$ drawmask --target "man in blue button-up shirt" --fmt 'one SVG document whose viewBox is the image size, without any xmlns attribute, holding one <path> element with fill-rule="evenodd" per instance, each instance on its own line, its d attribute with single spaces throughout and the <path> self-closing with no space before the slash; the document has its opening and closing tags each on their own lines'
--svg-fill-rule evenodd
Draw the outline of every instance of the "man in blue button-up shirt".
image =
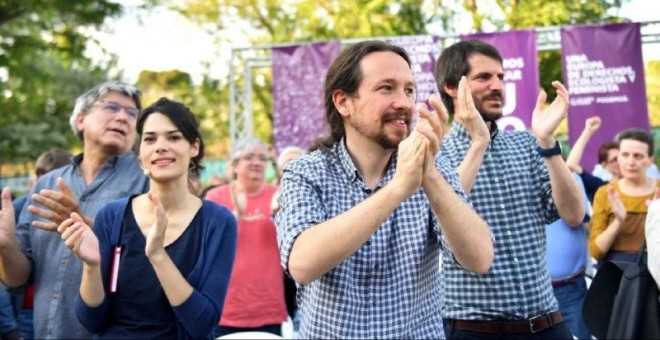
<svg viewBox="0 0 660 340">
<path fill-rule="evenodd" d="M 40 178 L 30 194 L 16 224 L 8 187 L 2 190 L 2 210 L 0 214 L 0 279 L 9 286 L 19 286 L 35 282 L 34 309 L 34 338 L 90 338 L 91 334 L 79 322 L 74 312 L 73 303 L 78 293 L 81 277 L 82 263 L 69 251 L 57 232 L 53 232 L 61 222 L 69 217 L 72 212 L 78 212 L 92 227 L 94 217 L 99 209 L 110 200 L 145 192 L 148 188 L 148 181 L 141 171 L 136 158 L 130 150 L 134 143 L 136 134 L 136 119 L 140 109 L 140 93 L 135 87 L 115 82 L 106 82 L 96 86 L 77 99 L 70 121 L 73 130 L 83 142 L 83 153 L 75 157 L 71 164 L 52 171 Z"/>
<path fill-rule="evenodd" d="M 456 173 L 444 160 L 435 158 L 441 142 L 448 115 L 437 115 L 420 106 L 418 126 L 412 129 L 415 89 L 409 58 L 402 48 L 379 41 L 366 41 L 351 46 L 341 52 L 328 70 L 325 83 L 325 111 L 332 135 L 321 141 L 317 150 L 288 163 L 281 184 L 280 208 L 276 221 L 282 265 L 299 285 L 298 295 L 301 317 L 299 336 L 303 338 L 438 338 L 444 336 L 440 314 L 441 304 L 440 276 L 438 268 L 439 246 L 445 246 L 465 269 L 479 273 L 488 271 L 493 256 L 491 236 L 486 225 L 467 204 Z"/>
</svg>

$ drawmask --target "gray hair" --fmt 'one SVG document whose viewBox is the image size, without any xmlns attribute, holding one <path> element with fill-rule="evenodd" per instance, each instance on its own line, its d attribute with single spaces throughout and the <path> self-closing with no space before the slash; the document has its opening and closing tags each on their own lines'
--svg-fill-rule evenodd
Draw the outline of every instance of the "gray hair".
<svg viewBox="0 0 660 340">
<path fill-rule="evenodd" d="M 82 132 L 77 129 L 76 123 L 77 119 L 81 114 L 85 115 L 94 104 L 98 100 L 106 95 L 110 92 L 117 92 L 132 98 L 134 101 L 137 109 L 141 111 L 141 92 L 136 87 L 117 81 L 109 81 L 97 85 L 76 99 L 74 109 L 70 117 L 69 122 L 72 130 L 77 137 L 82 141 L 83 139 Z"/>
<path fill-rule="evenodd" d="M 266 144 L 258 138 L 248 137 L 244 139 L 237 142 L 233 149 L 230 160 L 232 163 L 238 160 L 245 152 L 247 150 L 257 147 L 266 147 Z"/>
<path fill-rule="evenodd" d="M 277 159 L 277 164 L 278 168 L 283 168 L 285 164 L 285 158 L 290 154 L 295 153 L 301 155 L 307 154 L 306 153 L 306 152 L 303 148 L 296 146 L 287 146 L 281 151 Z"/>
</svg>

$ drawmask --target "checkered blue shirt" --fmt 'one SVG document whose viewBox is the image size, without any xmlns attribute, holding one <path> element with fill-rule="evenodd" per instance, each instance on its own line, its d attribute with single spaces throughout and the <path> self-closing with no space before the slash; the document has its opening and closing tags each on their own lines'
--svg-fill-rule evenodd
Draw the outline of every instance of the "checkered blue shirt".
<svg viewBox="0 0 660 340">
<path fill-rule="evenodd" d="M 494 239 L 494 261 L 488 273 L 483 275 L 473 274 L 462 269 L 453 258 L 445 256 L 443 263 L 443 284 L 445 299 L 443 314 L 445 318 L 469 320 L 485 320 L 500 319 L 511 320 L 528 318 L 558 310 L 558 305 L 552 290 L 551 281 L 546 264 L 546 251 L 545 226 L 559 218 L 551 196 L 552 192 L 545 160 L 538 153 L 536 140 L 530 133 L 521 131 L 498 132 L 495 126 L 491 140 L 469 197 L 476 211 L 488 224 Z M 471 143 L 471 139 L 464 126 L 455 122 L 451 131 L 445 138 L 440 154 L 450 160 L 452 166 L 457 167 L 462 161 Z"/>
<path fill-rule="evenodd" d="M 424 192 L 420 189 L 398 207 L 358 251 L 319 279 L 298 288 L 298 302 L 301 314 L 300 338 L 444 338 L 440 312 L 442 299 L 438 259 L 440 242 L 445 242 Z M 364 200 L 391 180 L 396 168 L 396 152 L 392 157 L 384 177 L 373 191 L 367 188 L 351 159 L 342 141 L 326 152 L 318 150 L 289 163 L 285 169 L 281 185 L 280 210 L 276 217 L 277 232 L 282 264 L 286 270 L 292 246 L 298 236 L 307 229 L 345 212 Z M 436 159 L 438 168 L 462 199 L 466 200 L 456 173 L 446 161 Z"/>
</svg>

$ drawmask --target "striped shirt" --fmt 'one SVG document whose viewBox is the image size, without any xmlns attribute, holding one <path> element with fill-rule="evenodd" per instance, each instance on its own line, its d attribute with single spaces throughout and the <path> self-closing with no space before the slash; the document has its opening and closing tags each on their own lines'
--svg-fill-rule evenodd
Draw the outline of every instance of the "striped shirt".
<svg viewBox="0 0 660 340">
<path fill-rule="evenodd" d="M 553 199 L 549 176 L 544 158 L 538 154 L 536 140 L 530 133 L 521 131 L 498 132 L 496 125 L 469 197 L 478 214 L 487 222 L 494 238 L 494 261 L 488 273 L 483 275 L 475 274 L 462 269 L 450 255 L 443 258 L 443 286 L 445 295 L 444 318 L 467 320 L 512 320 L 529 318 L 558 310 L 558 305 L 552 290 L 551 281 L 546 264 L 546 249 L 545 226 L 559 218 Z M 459 167 L 471 143 L 471 138 L 463 125 L 454 122 L 452 130 L 445 138 L 440 154 L 448 158 L 454 167 Z"/>
<path fill-rule="evenodd" d="M 317 280 L 299 287 L 297 296 L 301 314 L 300 338 L 444 338 L 440 312 L 442 299 L 438 259 L 440 243 L 446 246 L 426 196 L 421 187 L 397 208 L 378 229 L 355 253 Z M 367 187 L 351 159 L 343 140 L 328 151 L 317 151 L 293 161 L 286 167 L 281 185 L 280 212 L 275 216 L 282 264 L 286 270 L 290 253 L 297 236 L 307 229 L 345 212 L 364 200 L 391 180 L 396 168 L 396 151 L 392 156 L 384 177 L 372 191 Z M 456 173 L 445 160 L 436 159 L 437 167 L 460 197 L 466 200 Z"/>
</svg>

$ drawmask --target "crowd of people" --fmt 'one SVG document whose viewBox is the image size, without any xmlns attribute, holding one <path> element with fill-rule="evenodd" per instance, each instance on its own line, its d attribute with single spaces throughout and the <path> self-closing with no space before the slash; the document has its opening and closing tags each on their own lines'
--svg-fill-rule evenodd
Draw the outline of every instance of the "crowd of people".
<svg viewBox="0 0 660 340">
<path fill-rule="evenodd" d="M 557 97 L 548 105 L 546 92 L 540 91 L 529 131 L 501 131 L 497 125 L 505 103 L 503 58 L 496 48 L 480 40 L 463 40 L 443 50 L 437 62 L 436 80 L 439 92 L 418 105 L 410 58 L 403 48 L 378 40 L 368 40 L 343 48 L 326 73 L 323 100 L 329 135 L 318 139 L 309 151 L 293 145 L 277 151 L 259 139 L 245 139 L 232 147 L 227 180 L 203 186 L 200 181 L 205 146 L 196 116 L 183 104 L 163 97 L 142 110 L 140 90 L 115 80 L 99 84 L 77 98 L 69 123 L 84 148 L 76 157 L 63 150 L 51 150 L 36 162 L 37 181 L 29 194 L 12 202 L 10 188 L 3 188 L 0 216 L 0 279 L 8 289 L 0 291 L 0 335 L 5 339 L 36 338 L 219 338 L 242 332 L 260 332 L 282 337 L 282 325 L 290 317 L 299 338 L 424 338 L 591 339 L 581 310 L 593 261 L 634 261 L 642 244 L 648 244 L 650 271 L 660 283 L 660 202 L 660 175 L 653 163 L 654 139 L 648 131 L 627 128 L 599 149 L 599 163 L 591 173 L 580 164 L 586 146 L 601 124 L 599 117 L 589 118 L 565 161 L 554 131 L 568 115 L 569 92 L 560 81 L 552 82 Z M 272 184 L 265 176 L 269 165 L 277 171 Z"/>
</svg>

